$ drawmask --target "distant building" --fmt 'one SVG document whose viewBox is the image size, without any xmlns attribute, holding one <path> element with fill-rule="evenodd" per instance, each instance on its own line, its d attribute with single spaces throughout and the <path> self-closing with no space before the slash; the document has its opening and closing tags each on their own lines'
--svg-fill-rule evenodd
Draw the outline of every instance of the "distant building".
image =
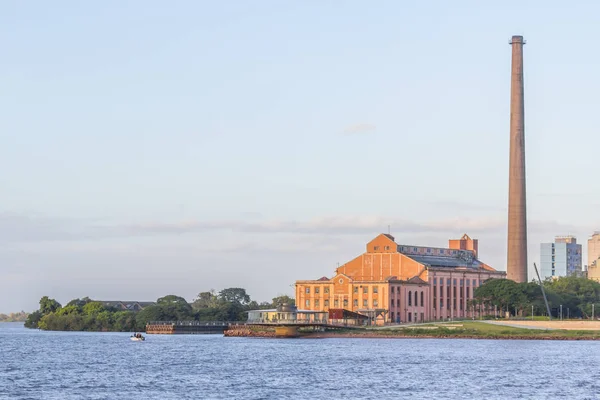
<svg viewBox="0 0 600 400">
<path fill-rule="evenodd" d="M 542 243 L 540 247 L 540 263 L 542 279 L 570 276 L 582 276 L 582 248 L 581 244 L 577 244 L 576 238 L 572 236 L 556 236 L 554 243 Z"/>
<path fill-rule="evenodd" d="M 133 301 L 113 301 L 93 300 L 99 302 L 106 307 L 116 308 L 116 309 L 124 311 L 140 311 L 145 308 L 149 306 L 157 304 L 153 302 Z"/>
<path fill-rule="evenodd" d="M 282 304 L 274 309 L 265 309 L 248 311 L 247 323 L 271 323 L 275 324 L 296 323 L 300 324 L 305 323 L 327 323 L 328 319 L 328 316 L 326 312 L 315 311 L 311 310 L 298 310 L 296 306 L 286 304 Z"/>
<path fill-rule="evenodd" d="M 587 277 L 600 282 L 600 232 L 595 232 L 588 240 L 588 250 Z"/>
<path fill-rule="evenodd" d="M 326 311 L 343 309 L 347 312 L 336 312 L 329 319 L 348 319 L 351 313 L 357 313 L 368 317 L 368 324 L 429 321 L 480 316 L 480 312 L 470 303 L 475 289 L 489 278 L 506 278 L 506 273 L 494 269 L 477 259 L 478 243 L 465 234 L 461 239 L 449 241 L 449 248 L 429 247 L 397 244 L 393 236 L 382 233 L 367 244 L 365 253 L 338 267 L 333 278 L 322 277 L 316 280 L 296 280 L 296 303 L 305 310 Z"/>
</svg>

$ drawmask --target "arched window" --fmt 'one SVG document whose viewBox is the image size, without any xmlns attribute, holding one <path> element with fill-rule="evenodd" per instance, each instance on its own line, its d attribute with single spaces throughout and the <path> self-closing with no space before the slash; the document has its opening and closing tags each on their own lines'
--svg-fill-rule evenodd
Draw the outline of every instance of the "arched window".
<svg viewBox="0 0 600 400">
<path fill-rule="evenodd" d="M 421 304 L 422 307 L 424 304 L 424 293 L 422 290 L 420 294 L 421 300 L 420 298 Z"/>
<path fill-rule="evenodd" d="M 414 300 L 415 306 L 418 306 L 418 294 L 416 290 L 414 293 Z"/>
<path fill-rule="evenodd" d="M 408 305 L 411 306 L 412 304 L 412 293 L 410 290 L 408 293 Z"/>
</svg>

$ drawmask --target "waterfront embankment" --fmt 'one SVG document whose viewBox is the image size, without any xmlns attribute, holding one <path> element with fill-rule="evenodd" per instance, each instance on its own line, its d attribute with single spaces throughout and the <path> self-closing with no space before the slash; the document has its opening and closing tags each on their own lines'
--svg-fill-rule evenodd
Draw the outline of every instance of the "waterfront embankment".
<svg viewBox="0 0 600 400">
<path fill-rule="evenodd" d="M 299 331 L 299 338 L 355 338 L 374 339 L 378 338 L 393 339 L 481 339 L 504 340 L 600 340 L 600 330 L 593 329 L 595 322 L 590 321 L 589 329 L 578 328 L 581 321 L 564 321 L 559 324 L 552 325 L 560 328 L 543 328 L 543 324 L 536 324 L 530 329 L 527 325 L 517 326 L 512 324 L 523 321 L 495 322 L 485 321 L 465 321 L 452 323 L 424 324 L 412 326 L 397 326 L 357 329 L 342 329 L 327 331 Z M 232 337 L 275 337 L 274 330 L 257 327 L 249 327 L 239 326 L 225 331 L 225 336 Z M 570 322 L 574 324 L 569 327 Z"/>
</svg>

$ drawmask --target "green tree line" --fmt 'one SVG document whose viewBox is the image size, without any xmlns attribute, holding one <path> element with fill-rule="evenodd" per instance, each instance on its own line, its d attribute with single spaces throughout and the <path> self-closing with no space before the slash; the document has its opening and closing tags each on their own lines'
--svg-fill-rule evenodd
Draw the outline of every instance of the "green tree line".
<svg viewBox="0 0 600 400">
<path fill-rule="evenodd" d="M 506 279 L 492 279 L 487 281 L 475 290 L 471 305 L 476 308 L 484 305 L 489 310 L 495 307 L 500 312 L 508 312 L 512 315 L 521 316 L 530 316 L 532 305 L 536 315 L 547 315 L 546 309 L 540 285 L 534 282 L 519 283 Z M 545 292 L 553 317 L 558 317 L 561 304 L 563 311 L 563 317 L 567 318 L 567 309 L 571 318 L 592 318 L 592 305 L 600 305 L 600 283 L 581 277 L 560 277 L 556 279 L 549 279 L 543 282 Z M 600 310 L 595 310 L 596 317 Z"/>
<path fill-rule="evenodd" d="M 247 317 L 247 310 L 273 308 L 283 303 L 294 304 L 294 299 L 284 295 L 273 298 L 271 302 L 264 302 L 258 303 L 252 300 L 244 288 L 228 288 L 217 292 L 213 290 L 200 293 L 192 303 L 179 296 L 169 295 L 157 299 L 156 304 L 148 306 L 138 312 L 123 310 L 105 306 L 103 303 L 86 298 L 72 300 L 64 306 L 55 300 L 45 296 L 40 299 L 40 306 L 38 310 L 28 315 L 24 327 L 36 329 L 64 331 L 143 331 L 147 323 L 153 321 L 181 321 L 185 320 L 208 321 L 245 321 Z"/>
</svg>

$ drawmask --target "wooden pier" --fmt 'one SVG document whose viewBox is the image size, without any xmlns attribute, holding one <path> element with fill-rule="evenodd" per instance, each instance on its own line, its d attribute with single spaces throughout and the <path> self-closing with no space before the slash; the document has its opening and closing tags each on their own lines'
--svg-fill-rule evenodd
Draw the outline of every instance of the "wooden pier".
<svg viewBox="0 0 600 400">
<path fill-rule="evenodd" d="M 223 334 L 225 330 L 230 326 L 231 322 L 215 321 L 159 321 L 155 322 L 151 322 L 146 325 L 146 333 L 149 334 Z"/>
</svg>

